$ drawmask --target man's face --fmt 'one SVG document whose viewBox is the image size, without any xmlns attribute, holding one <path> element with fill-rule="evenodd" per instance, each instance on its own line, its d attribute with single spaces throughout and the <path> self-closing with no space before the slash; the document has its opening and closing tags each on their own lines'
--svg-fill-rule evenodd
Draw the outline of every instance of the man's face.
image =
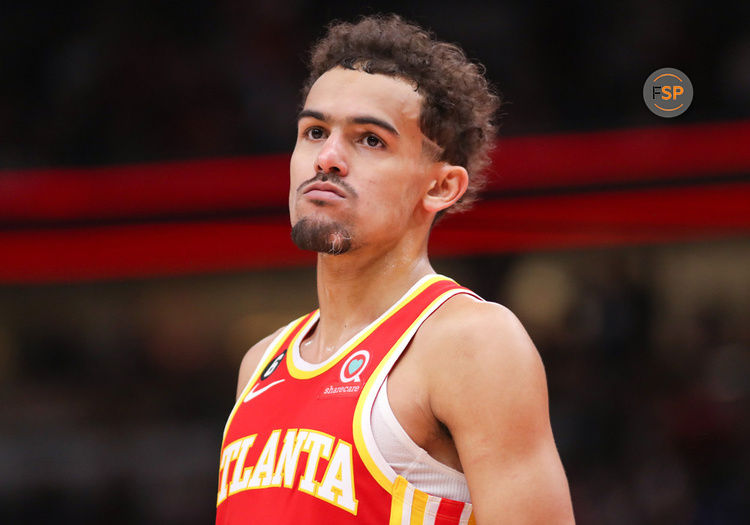
<svg viewBox="0 0 750 525">
<path fill-rule="evenodd" d="M 425 220 L 419 204 L 429 185 L 430 171 L 436 163 L 423 153 L 423 135 L 418 125 L 422 98 L 415 90 L 413 85 L 402 79 L 337 67 L 323 74 L 311 88 L 298 122 L 297 139 L 290 166 L 290 216 L 293 227 L 293 238 L 300 247 L 330 253 L 340 253 L 367 245 L 397 241 L 418 220 Z"/>
</svg>

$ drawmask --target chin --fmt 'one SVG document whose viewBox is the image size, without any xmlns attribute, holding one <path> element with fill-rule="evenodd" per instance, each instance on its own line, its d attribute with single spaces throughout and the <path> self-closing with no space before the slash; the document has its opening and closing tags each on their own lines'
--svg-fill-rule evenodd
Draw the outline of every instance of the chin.
<svg viewBox="0 0 750 525">
<path fill-rule="evenodd" d="M 324 221 L 319 217 L 312 218 L 307 215 L 295 222 L 292 227 L 291 236 L 294 243 L 301 249 L 334 255 L 340 255 L 351 250 L 353 236 L 350 229 L 343 223 L 329 219 Z"/>
</svg>

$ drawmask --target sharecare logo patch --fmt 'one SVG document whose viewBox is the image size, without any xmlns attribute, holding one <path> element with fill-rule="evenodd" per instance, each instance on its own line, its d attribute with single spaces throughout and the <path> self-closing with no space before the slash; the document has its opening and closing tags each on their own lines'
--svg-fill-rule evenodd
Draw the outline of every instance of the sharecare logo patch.
<svg viewBox="0 0 750 525">
<path fill-rule="evenodd" d="M 368 350 L 360 350 L 350 355 L 344 362 L 340 368 L 339 375 L 340 382 L 336 382 L 329 384 L 319 391 L 318 395 L 318 399 L 330 399 L 336 397 L 355 397 L 359 395 L 363 385 L 361 375 L 366 368 L 370 360 L 370 354 Z"/>
</svg>

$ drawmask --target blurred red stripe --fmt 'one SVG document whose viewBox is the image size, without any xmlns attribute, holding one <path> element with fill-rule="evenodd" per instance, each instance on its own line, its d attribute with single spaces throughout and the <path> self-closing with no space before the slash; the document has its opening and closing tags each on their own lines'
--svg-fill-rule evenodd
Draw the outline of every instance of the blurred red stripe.
<svg viewBox="0 0 750 525">
<path fill-rule="evenodd" d="M 717 236 L 750 235 L 750 182 L 701 187 L 609 192 L 522 198 L 483 202 L 467 213 L 446 218 L 432 233 L 431 254 L 438 256 L 704 239 Z M 232 221 L 151 224 L 86 228 L 0 232 L 0 283 L 36 283 L 131 277 L 162 276 L 311 264 L 315 256 L 295 248 L 289 239 L 289 226 L 286 220 L 261 224 Z"/>
<path fill-rule="evenodd" d="M 698 240 L 729 236 L 750 237 L 750 182 L 712 186 L 592 193 L 573 195 L 535 197 L 483 202 L 467 213 L 448 217 L 432 232 L 430 247 L 432 255 L 449 255 L 491 253 L 599 246 L 608 246 L 675 241 Z"/>
<path fill-rule="evenodd" d="M 0 220 L 63 220 L 97 218 L 116 218 L 241 209 L 270 206 L 285 207 L 288 193 L 288 173 L 289 155 L 275 155 L 246 158 L 202 160 L 87 168 L 60 168 L 14 171 L 0 171 Z"/>
<path fill-rule="evenodd" d="M 202 160 L 91 168 L 18 170 L 0 171 L 0 220 L 11 222 L 127 218 L 270 208 L 283 212 L 287 205 L 289 155 L 274 155 L 245 158 Z M 503 138 L 493 154 L 493 168 L 488 189 L 497 191 L 557 187 L 572 187 L 592 184 L 676 179 L 687 177 L 750 173 L 750 120 L 740 122 L 676 126 L 672 123 L 660 127 L 531 137 Z"/>
<path fill-rule="evenodd" d="M 615 182 L 637 182 L 651 180 L 663 180 L 736 173 L 750 173 L 750 121 L 676 126 L 672 123 L 659 127 L 605 131 L 537 137 L 521 137 L 501 140 L 493 155 L 494 174 L 490 182 L 490 189 L 499 190 L 562 187 Z"/>
<path fill-rule="evenodd" d="M 249 224 L 234 222 L 203 223 L 173 223 L 73 229 L 12 232 L 0 232 L 0 282 L 13 283 L 35 283 L 137 277 L 165 276 L 244 269 L 264 268 L 294 264 L 312 264 L 315 256 L 300 251 L 290 241 L 288 224 Z"/>
</svg>

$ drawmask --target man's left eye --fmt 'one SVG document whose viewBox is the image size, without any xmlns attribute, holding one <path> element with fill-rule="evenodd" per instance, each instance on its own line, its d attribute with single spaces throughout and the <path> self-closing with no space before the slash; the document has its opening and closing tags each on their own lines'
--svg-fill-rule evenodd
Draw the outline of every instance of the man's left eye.
<svg viewBox="0 0 750 525">
<path fill-rule="evenodd" d="M 381 140 L 377 137 L 373 135 L 369 135 L 365 137 L 365 144 L 371 147 L 376 147 L 383 144 Z"/>
</svg>

